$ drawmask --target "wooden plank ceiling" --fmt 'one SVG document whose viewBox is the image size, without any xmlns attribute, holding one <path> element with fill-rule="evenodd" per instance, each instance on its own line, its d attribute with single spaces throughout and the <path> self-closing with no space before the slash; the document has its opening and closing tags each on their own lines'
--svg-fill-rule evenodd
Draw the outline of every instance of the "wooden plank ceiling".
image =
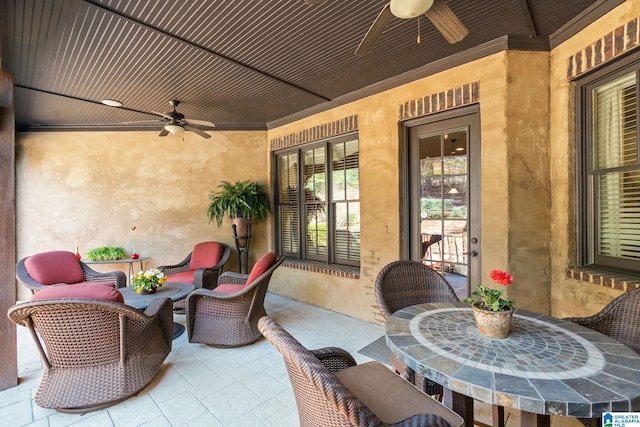
<svg viewBox="0 0 640 427">
<path fill-rule="evenodd" d="M 548 46 L 550 34 L 595 8 L 613 7 L 621 1 L 575 0 L 552 1 L 546 0 L 444 0 L 469 30 L 469 34 L 460 42 L 450 45 L 427 18 L 420 18 L 421 44 L 416 43 L 418 20 L 393 18 L 367 56 L 357 57 L 354 51 L 387 0 L 334 0 L 310 6 L 302 0 L 239 1 L 223 0 L 138 0 L 0 0 L 1 68 L 13 74 L 15 83 L 16 122 L 18 131 L 81 129 L 160 129 L 158 118 L 147 111 L 170 112 L 169 99 L 180 99 L 179 111 L 189 118 L 214 122 L 217 129 L 266 129 L 274 122 L 305 111 L 313 111 L 370 86 L 434 62 L 472 51 L 482 45 L 507 35 L 539 41 Z M 115 99 L 125 104 L 121 109 L 103 106 L 101 99 Z"/>
</svg>

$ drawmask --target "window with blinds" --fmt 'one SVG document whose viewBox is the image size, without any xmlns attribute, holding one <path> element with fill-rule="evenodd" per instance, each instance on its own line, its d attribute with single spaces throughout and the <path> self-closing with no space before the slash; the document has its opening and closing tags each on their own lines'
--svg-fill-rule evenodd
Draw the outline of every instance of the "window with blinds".
<svg viewBox="0 0 640 427">
<path fill-rule="evenodd" d="M 330 140 L 297 147 L 291 151 L 276 153 L 277 183 L 277 195 L 279 250 L 284 255 L 301 259 L 341 265 L 360 266 L 360 215 L 359 192 L 359 147 L 357 138 L 353 136 L 344 136 Z"/>
<path fill-rule="evenodd" d="M 638 63 L 630 70 L 607 77 L 601 78 L 586 86 L 587 113 L 582 116 L 590 122 L 585 124 L 586 148 L 583 152 L 585 157 L 585 193 L 581 203 L 585 214 L 583 236 L 583 264 L 623 270 L 640 271 L 640 154 L 638 138 Z"/>
</svg>

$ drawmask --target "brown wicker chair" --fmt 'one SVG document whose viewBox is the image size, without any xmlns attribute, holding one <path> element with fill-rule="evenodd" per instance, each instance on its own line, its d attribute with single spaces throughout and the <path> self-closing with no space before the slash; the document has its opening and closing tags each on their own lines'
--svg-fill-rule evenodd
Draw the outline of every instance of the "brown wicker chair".
<svg viewBox="0 0 640 427">
<path fill-rule="evenodd" d="M 97 272 L 81 261 L 77 260 L 74 253 L 67 251 L 52 251 L 50 252 L 45 252 L 21 259 L 16 266 L 16 276 L 19 281 L 34 293 L 45 288 L 61 284 L 72 284 L 82 282 L 110 282 L 114 283 L 116 288 L 126 287 L 126 274 L 120 271 L 114 271 L 106 273 Z M 47 283 L 40 282 L 32 277 L 29 273 L 28 269 L 32 269 L 32 274 L 35 274 L 34 269 L 37 269 L 40 276 L 47 277 Z M 67 269 L 61 269 L 60 266 L 70 267 Z M 45 270 L 52 270 L 50 273 Z"/>
<path fill-rule="evenodd" d="M 273 320 L 266 316 L 259 320 L 258 326 L 262 333 L 282 355 L 290 378 L 298 409 L 301 427 L 368 426 L 460 426 L 465 423 L 461 417 L 432 398 L 421 392 L 377 361 L 357 365 L 352 356 L 344 350 L 336 347 L 329 347 L 316 350 L 308 350 Z"/>
<path fill-rule="evenodd" d="M 216 242 L 202 242 L 195 245 L 193 250 L 188 254 L 186 258 L 179 263 L 174 265 L 159 266 L 158 269 L 166 275 L 169 282 L 184 282 L 193 284 L 196 289 L 201 288 L 205 288 L 212 289 L 216 287 L 218 278 L 230 256 L 231 250 L 227 244 Z M 192 260 L 198 261 L 192 266 Z"/>
<path fill-rule="evenodd" d="M 29 329 L 39 351 L 44 365 L 44 374 L 34 401 L 42 407 L 70 413 L 83 413 L 98 410 L 119 402 L 135 394 L 151 381 L 156 375 L 172 347 L 172 302 L 165 298 L 154 299 L 149 307 L 143 312 L 118 302 L 74 298 L 42 300 L 17 304 L 9 309 L 8 316 L 12 321 Z"/>
<path fill-rule="evenodd" d="M 628 347 L 639 353 L 640 353 L 640 288 L 632 291 L 624 293 L 613 300 L 595 315 L 586 317 L 573 317 L 564 319 L 580 325 L 594 330 L 617 340 Z M 597 427 L 602 425 L 601 418 L 578 418 L 586 427 Z"/>
<path fill-rule="evenodd" d="M 258 319 L 266 314 L 264 307 L 264 300 L 271 277 L 276 268 L 284 261 L 283 257 L 276 259 L 275 254 L 271 253 L 274 261 L 266 271 L 247 284 L 248 280 L 255 276 L 255 270 L 260 260 L 249 275 L 230 272 L 223 273 L 218 280 L 218 287 L 212 290 L 206 289 L 198 289 L 188 295 L 185 303 L 187 322 L 188 342 L 205 344 L 220 347 L 233 347 L 245 345 L 255 342 L 262 337 L 257 327 Z"/>
<path fill-rule="evenodd" d="M 375 295 L 378 306 L 385 319 L 395 312 L 409 306 L 423 303 L 436 302 L 452 302 L 460 301 L 450 284 L 438 273 L 422 263 L 410 260 L 399 260 L 384 266 L 377 276 L 375 284 Z M 442 395 L 442 386 L 416 373 L 402 362 L 392 353 L 391 360 L 394 370 L 429 395 Z"/>
</svg>

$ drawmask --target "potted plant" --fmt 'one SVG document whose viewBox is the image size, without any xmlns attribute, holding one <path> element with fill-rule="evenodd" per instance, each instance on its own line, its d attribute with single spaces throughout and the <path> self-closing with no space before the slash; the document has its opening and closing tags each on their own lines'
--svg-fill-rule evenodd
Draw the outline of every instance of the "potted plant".
<svg viewBox="0 0 640 427">
<path fill-rule="evenodd" d="M 236 232 L 237 236 L 246 238 L 238 239 L 238 244 L 241 249 L 247 245 L 248 229 L 249 224 L 253 221 L 257 222 L 262 221 L 266 218 L 271 211 L 268 196 L 265 191 L 263 185 L 254 181 L 236 181 L 234 184 L 227 181 L 222 181 L 218 187 L 220 191 L 212 191 L 209 195 L 210 203 L 208 209 L 208 216 L 209 222 L 215 221 L 218 227 L 222 227 L 222 221 L 225 215 L 231 218 L 236 227 Z"/>
<path fill-rule="evenodd" d="M 137 293 L 148 294 L 155 293 L 158 287 L 162 286 L 167 280 L 166 274 L 157 269 L 150 269 L 146 271 L 141 271 L 131 276 L 130 286 L 134 288 Z"/>
<path fill-rule="evenodd" d="M 471 304 L 476 322 L 481 333 L 492 338 L 506 338 L 509 334 L 512 316 L 515 304 L 512 300 L 503 297 L 504 291 L 501 289 L 496 289 L 480 284 L 471 294 L 480 297 L 480 299 L 466 298 L 461 301 Z M 490 276 L 493 281 L 500 285 L 507 286 L 512 283 L 512 277 L 509 273 L 495 269 L 490 271 Z"/>
</svg>

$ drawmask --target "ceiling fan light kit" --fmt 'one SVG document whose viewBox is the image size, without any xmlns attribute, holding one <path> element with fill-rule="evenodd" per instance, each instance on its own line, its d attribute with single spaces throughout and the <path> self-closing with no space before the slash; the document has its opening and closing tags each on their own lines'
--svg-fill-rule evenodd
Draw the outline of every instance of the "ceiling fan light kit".
<svg viewBox="0 0 640 427">
<path fill-rule="evenodd" d="M 403 19 L 407 19 L 414 18 L 426 12 L 433 4 L 435 0 L 390 0 L 390 9 L 392 14 L 397 17 Z"/>
<path fill-rule="evenodd" d="M 172 134 L 177 134 L 184 131 L 183 127 L 177 124 L 173 123 L 169 123 L 165 125 L 164 128 L 166 130 Z"/>
<path fill-rule="evenodd" d="M 123 104 L 119 101 L 110 99 L 103 99 L 101 102 L 105 105 L 113 107 L 122 107 Z"/>
</svg>

